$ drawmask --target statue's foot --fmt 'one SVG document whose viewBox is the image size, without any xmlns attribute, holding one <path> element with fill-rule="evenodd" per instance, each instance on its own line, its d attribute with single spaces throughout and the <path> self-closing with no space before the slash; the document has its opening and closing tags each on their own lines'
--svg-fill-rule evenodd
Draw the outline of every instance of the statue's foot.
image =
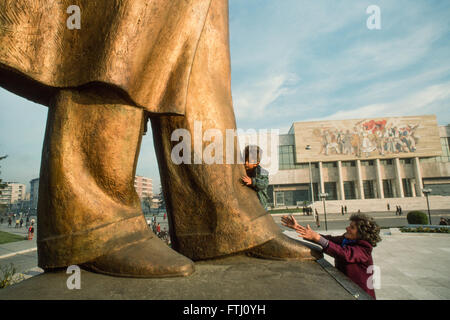
<svg viewBox="0 0 450 320">
<path fill-rule="evenodd" d="M 83 264 L 82 267 L 90 271 L 115 276 L 123 277 L 146 278 L 188 276 L 194 272 L 194 265 L 191 260 L 171 249 L 157 237 L 152 238 L 136 242 L 116 250 L 110 252 L 93 260 Z"/>
<path fill-rule="evenodd" d="M 323 253 L 313 248 L 313 246 L 309 247 L 287 236 L 280 232 L 275 238 L 264 244 L 251 249 L 246 252 L 248 255 L 261 258 L 276 260 L 289 260 L 310 261 L 314 261 L 323 258 Z"/>
</svg>

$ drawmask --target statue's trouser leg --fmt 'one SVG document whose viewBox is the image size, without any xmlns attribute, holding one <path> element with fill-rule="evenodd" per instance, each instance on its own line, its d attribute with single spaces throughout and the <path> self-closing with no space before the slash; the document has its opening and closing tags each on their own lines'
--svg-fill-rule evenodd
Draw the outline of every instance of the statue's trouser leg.
<svg viewBox="0 0 450 320">
<path fill-rule="evenodd" d="M 226 149 L 233 148 L 235 156 L 239 152 L 237 146 L 226 144 L 226 129 L 236 130 L 236 125 L 232 102 L 230 83 L 230 62 L 228 36 L 228 10 L 226 1 L 213 0 L 204 29 L 199 42 L 191 72 L 185 116 L 163 116 L 151 118 L 153 133 L 163 189 L 169 216 L 170 229 L 173 248 L 193 260 L 212 258 L 247 250 L 253 248 L 257 250 L 263 246 L 257 256 L 275 258 L 313 259 L 309 248 L 298 245 L 295 241 L 283 236 L 280 229 L 260 204 L 255 191 L 239 183 L 240 178 L 246 174 L 243 164 L 225 164 Z M 199 121 L 202 126 L 201 136 L 209 129 L 215 129 L 221 133 L 224 145 L 223 152 L 223 164 L 175 164 L 171 158 L 172 148 L 180 142 L 171 142 L 171 135 L 177 129 L 187 129 L 191 135 L 190 145 L 193 152 L 196 146 L 202 152 L 210 142 L 203 142 L 200 136 L 200 145 L 194 143 L 194 121 Z"/>
<path fill-rule="evenodd" d="M 45 269 L 57 268 L 94 261 L 90 266 L 95 270 L 105 273 L 128 276 L 158 276 L 187 274 L 193 271 L 191 261 L 170 249 L 149 230 L 141 210 L 139 199 L 134 188 L 134 177 L 143 128 L 143 110 L 127 105 L 120 97 L 112 96 L 108 89 L 92 89 L 80 90 L 61 90 L 55 97 L 49 110 L 42 157 L 39 192 L 38 213 L 38 233 L 37 237 L 39 266 Z"/>
</svg>

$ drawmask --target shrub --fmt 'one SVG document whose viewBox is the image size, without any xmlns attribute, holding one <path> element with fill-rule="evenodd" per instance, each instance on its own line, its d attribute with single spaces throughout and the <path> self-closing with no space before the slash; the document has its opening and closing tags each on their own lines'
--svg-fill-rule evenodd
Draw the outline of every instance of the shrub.
<svg viewBox="0 0 450 320">
<path fill-rule="evenodd" d="M 417 232 L 424 233 L 450 233 L 450 228 L 424 228 L 420 227 L 416 228 L 408 228 L 404 227 L 399 229 L 402 232 L 406 232 L 419 233 Z"/>
<path fill-rule="evenodd" d="M 407 216 L 407 220 L 409 224 L 424 224 L 422 225 L 428 224 L 428 219 L 427 215 L 423 212 L 419 211 L 410 211 Z"/>
<path fill-rule="evenodd" d="M 16 274 L 16 269 L 12 263 L 8 264 L 10 265 L 6 265 L 0 266 L 0 289 L 4 288 L 10 285 L 14 284 L 23 280 L 23 276 L 19 274 Z"/>
<path fill-rule="evenodd" d="M 301 213 L 301 209 L 273 209 L 268 211 L 270 212 L 268 213 L 275 214 L 284 213 L 291 214 L 295 213 L 299 214 Z"/>
</svg>

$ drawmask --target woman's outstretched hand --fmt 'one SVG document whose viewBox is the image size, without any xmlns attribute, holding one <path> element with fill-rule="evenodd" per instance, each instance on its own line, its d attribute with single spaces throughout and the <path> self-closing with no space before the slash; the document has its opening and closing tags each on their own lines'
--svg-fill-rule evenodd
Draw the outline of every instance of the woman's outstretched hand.
<svg viewBox="0 0 450 320">
<path fill-rule="evenodd" d="M 282 224 L 283 225 L 292 229 L 297 230 L 297 228 L 299 225 L 296 220 L 292 215 L 286 216 L 282 216 L 281 220 Z"/>
<path fill-rule="evenodd" d="M 306 228 L 300 225 L 299 225 L 296 228 L 295 227 L 296 231 L 299 235 L 300 236 L 307 240 L 313 241 L 315 242 L 319 242 L 320 238 L 320 235 L 311 229 L 309 225 L 308 224 Z"/>
</svg>

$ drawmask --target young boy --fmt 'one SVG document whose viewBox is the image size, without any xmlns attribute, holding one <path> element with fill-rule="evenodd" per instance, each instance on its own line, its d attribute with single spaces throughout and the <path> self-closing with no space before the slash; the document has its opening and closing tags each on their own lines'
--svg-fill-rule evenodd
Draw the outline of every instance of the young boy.
<svg viewBox="0 0 450 320">
<path fill-rule="evenodd" d="M 268 171 L 259 166 L 261 159 L 262 151 L 259 147 L 254 145 L 250 145 L 245 147 L 244 153 L 245 161 L 246 176 L 241 177 L 242 182 L 247 186 L 255 190 L 259 199 L 259 200 L 264 208 L 267 209 L 268 203 L 269 198 L 267 193 L 267 189 L 269 182 Z"/>
</svg>

